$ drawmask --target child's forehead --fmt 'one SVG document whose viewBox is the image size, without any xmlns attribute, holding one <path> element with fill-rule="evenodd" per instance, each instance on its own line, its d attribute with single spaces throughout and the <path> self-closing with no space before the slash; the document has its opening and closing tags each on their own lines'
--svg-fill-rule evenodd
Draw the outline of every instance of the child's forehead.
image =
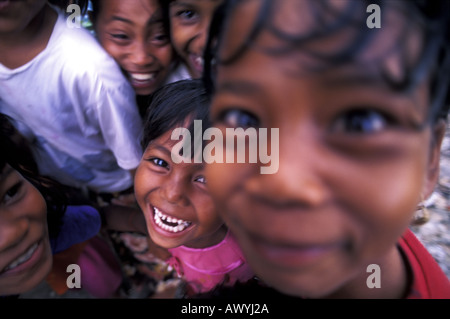
<svg viewBox="0 0 450 319">
<path fill-rule="evenodd" d="M 190 5 L 188 4 L 202 5 L 219 4 L 225 0 L 171 0 L 173 1 L 169 1 L 173 4 L 177 4 Z"/>
<path fill-rule="evenodd" d="M 255 48 L 279 55 L 283 53 L 292 54 L 300 54 L 316 57 L 317 62 L 344 60 L 381 60 L 394 55 L 407 54 L 404 60 L 414 61 L 420 53 L 420 46 L 422 41 L 418 27 L 408 19 L 405 10 L 401 10 L 396 1 L 383 7 L 382 28 L 369 28 L 368 23 L 367 3 L 362 1 L 311 1 L 307 0 L 267 2 L 251 0 L 236 3 L 230 12 L 228 23 L 225 25 L 220 57 L 221 60 L 226 60 L 239 52 L 245 51 L 246 48 Z"/>
<path fill-rule="evenodd" d="M 168 151 L 170 153 L 171 149 L 177 144 L 178 140 L 172 139 L 172 133 L 175 129 L 175 127 L 171 129 L 170 129 L 162 134 L 151 141 L 149 143 L 146 148 L 147 150 L 152 149 L 156 149 Z M 182 128 L 182 126 L 179 127 Z"/>
<path fill-rule="evenodd" d="M 100 0 L 101 4 L 100 8 L 102 13 L 106 13 L 111 15 L 116 14 L 122 13 L 138 14 L 137 17 L 142 16 L 149 15 L 153 15 L 161 16 L 161 11 L 159 3 L 157 0 L 129 0 L 125 1 L 113 0 Z"/>
</svg>

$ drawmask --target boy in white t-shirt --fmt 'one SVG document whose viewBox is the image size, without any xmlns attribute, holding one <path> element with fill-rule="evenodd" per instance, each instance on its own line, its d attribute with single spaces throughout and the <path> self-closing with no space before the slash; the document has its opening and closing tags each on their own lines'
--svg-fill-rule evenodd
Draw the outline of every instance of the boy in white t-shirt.
<svg viewBox="0 0 450 319">
<path fill-rule="evenodd" d="M 63 1 L 25 0 L 21 1 L 0 1 L 0 112 L 10 116 L 15 126 L 29 140 L 41 175 L 50 177 L 74 190 L 70 200 L 95 200 L 96 205 L 105 194 L 109 203 L 113 202 L 112 198 L 122 193 L 128 193 L 128 200 L 134 204 L 133 184 L 134 170 L 139 163 L 141 151 L 139 141 L 142 125 L 135 99 L 135 92 L 114 61 L 102 48 L 91 34 L 83 28 L 70 28 L 63 12 L 49 3 L 58 3 L 60 8 L 65 8 Z M 114 263 L 115 257 L 107 244 L 102 241 L 101 246 L 92 245 L 86 246 L 84 251 L 90 252 L 82 256 L 93 265 L 86 274 L 95 279 L 92 285 L 100 287 L 105 282 L 111 284 L 104 290 L 95 292 L 98 297 L 116 296 L 122 279 L 119 265 Z M 106 275 L 114 274 L 114 280 Z M 100 263 L 101 259 L 109 262 Z"/>
<path fill-rule="evenodd" d="M 8 115 L 13 118 L 18 129 L 32 142 L 34 154 L 37 160 L 41 174 L 50 176 L 62 183 L 75 188 L 86 188 L 95 193 L 116 193 L 130 188 L 133 184 L 133 171 L 138 165 L 140 157 L 139 135 L 141 131 L 141 122 L 135 100 L 135 93 L 115 62 L 101 47 L 95 39 L 86 29 L 68 27 L 64 14 L 48 4 L 46 0 L 28 1 L 8 2 L 0 5 L 0 92 L 0 112 Z"/>
</svg>

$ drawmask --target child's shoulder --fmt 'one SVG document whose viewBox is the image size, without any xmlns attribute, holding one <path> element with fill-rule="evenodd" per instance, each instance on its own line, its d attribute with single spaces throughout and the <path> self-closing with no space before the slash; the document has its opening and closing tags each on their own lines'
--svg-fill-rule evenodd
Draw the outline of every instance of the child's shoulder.
<svg viewBox="0 0 450 319">
<path fill-rule="evenodd" d="M 106 69 L 110 68 L 119 70 L 113 58 L 109 56 L 94 36 L 86 29 L 82 27 L 70 27 L 66 21 L 67 18 L 62 11 L 57 11 L 58 15 L 48 47 L 49 52 L 52 56 L 53 60 L 63 60 L 66 67 L 75 70 L 93 70 Z"/>
<path fill-rule="evenodd" d="M 128 81 L 123 74 L 115 60 L 105 51 L 93 34 L 83 27 L 77 28 L 78 27 L 71 28 L 67 25 L 64 13 L 58 12 L 58 18 L 46 50 L 39 60 L 40 67 L 52 70 L 57 76 L 62 85 L 71 90 L 76 87 L 86 90 L 95 91 L 101 87 L 110 92 L 122 92 L 119 94 L 133 95 L 134 92 Z"/>
<path fill-rule="evenodd" d="M 90 59 L 94 59 L 104 57 L 106 53 L 93 35 L 88 30 L 81 27 L 69 27 L 66 22 L 64 14 L 60 13 L 59 12 L 57 21 L 54 27 L 52 38 L 53 37 L 55 47 L 64 51 L 69 56 L 81 58 L 90 55 Z"/>
<path fill-rule="evenodd" d="M 399 241 L 399 246 L 408 262 L 412 272 L 412 290 L 408 297 L 409 298 L 418 298 L 433 299 L 450 298 L 450 281 L 432 256 L 425 247 L 413 233 L 409 228 L 404 234 Z"/>
<path fill-rule="evenodd" d="M 187 68 L 185 64 L 177 61 L 173 69 L 169 75 L 166 84 L 188 79 L 192 79 Z"/>
</svg>

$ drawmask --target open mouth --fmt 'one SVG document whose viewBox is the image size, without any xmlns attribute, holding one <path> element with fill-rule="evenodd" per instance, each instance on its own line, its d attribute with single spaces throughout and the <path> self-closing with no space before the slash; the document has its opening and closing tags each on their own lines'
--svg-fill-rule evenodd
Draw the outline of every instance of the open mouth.
<svg viewBox="0 0 450 319">
<path fill-rule="evenodd" d="M 128 72 L 128 74 L 130 81 L 132 85 L 133 86 L 138 88 L 148 86 L 153 84 L 157 75 L 158 72 L 144 73 L 134 73 Z"/>
<path fill-rule="evenodd" d="M 197 72 L 199 73 L 203 72 L 204 62 L 204 60 L 202 56 L 195 54 L 191 54 L 190 56 L 190 60 L 192 65 Z"/>
<path fill-rule="evenodd" d="M 6 267 L 1 271 L 1 273 L 9 271 L 15 268 L 29 260 L 37 249 L 39 244 L 40 243 L 35 243 L 23 254 L 12 262 Z"/>
<path fill-rule="evenodd" d="M 157 226 L 164 230 L 168 232 L 174 233 L 178 233 L 183 231 L 187 228 L 193 223 L 191 222 L 180 219 L 175 218 L 165 214 L 161 212 L 158 208 L 154 207 L 154 221 Z"/>
</svg>

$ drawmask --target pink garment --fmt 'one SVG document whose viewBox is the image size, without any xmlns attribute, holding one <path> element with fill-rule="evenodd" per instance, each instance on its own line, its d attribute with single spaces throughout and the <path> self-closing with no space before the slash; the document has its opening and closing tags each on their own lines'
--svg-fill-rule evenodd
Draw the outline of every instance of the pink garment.
<svg viewBox="0 0 450 319">
<path fill-rule="evenodd" d="M 173 255 L 167 261 L 177 272 L 181 276 L 188 282 L 195 293 L 204 293 L 209 291 L 220 284 L 231 286 L 238 282 L 245 282 L 255 276 L 244 258 L 240 248 L 234 237 L 228 231 L 225 237 L 219 244 L 210 247 L 199 249 L 191 248 L 184 246 L 180 246 L 168 250 Z"/>
<path fill-rule="evenodd" d="M 97 236 L 95 236 L 89 240 L 82 253 L 79 258 L 78 263 L 81 269 L 81 286 L 95 298 L 110 298 L 114 297 L 122 281 L 122 275 L 119 263 L 108 245 L 104 240 Z"/>
</svg>

